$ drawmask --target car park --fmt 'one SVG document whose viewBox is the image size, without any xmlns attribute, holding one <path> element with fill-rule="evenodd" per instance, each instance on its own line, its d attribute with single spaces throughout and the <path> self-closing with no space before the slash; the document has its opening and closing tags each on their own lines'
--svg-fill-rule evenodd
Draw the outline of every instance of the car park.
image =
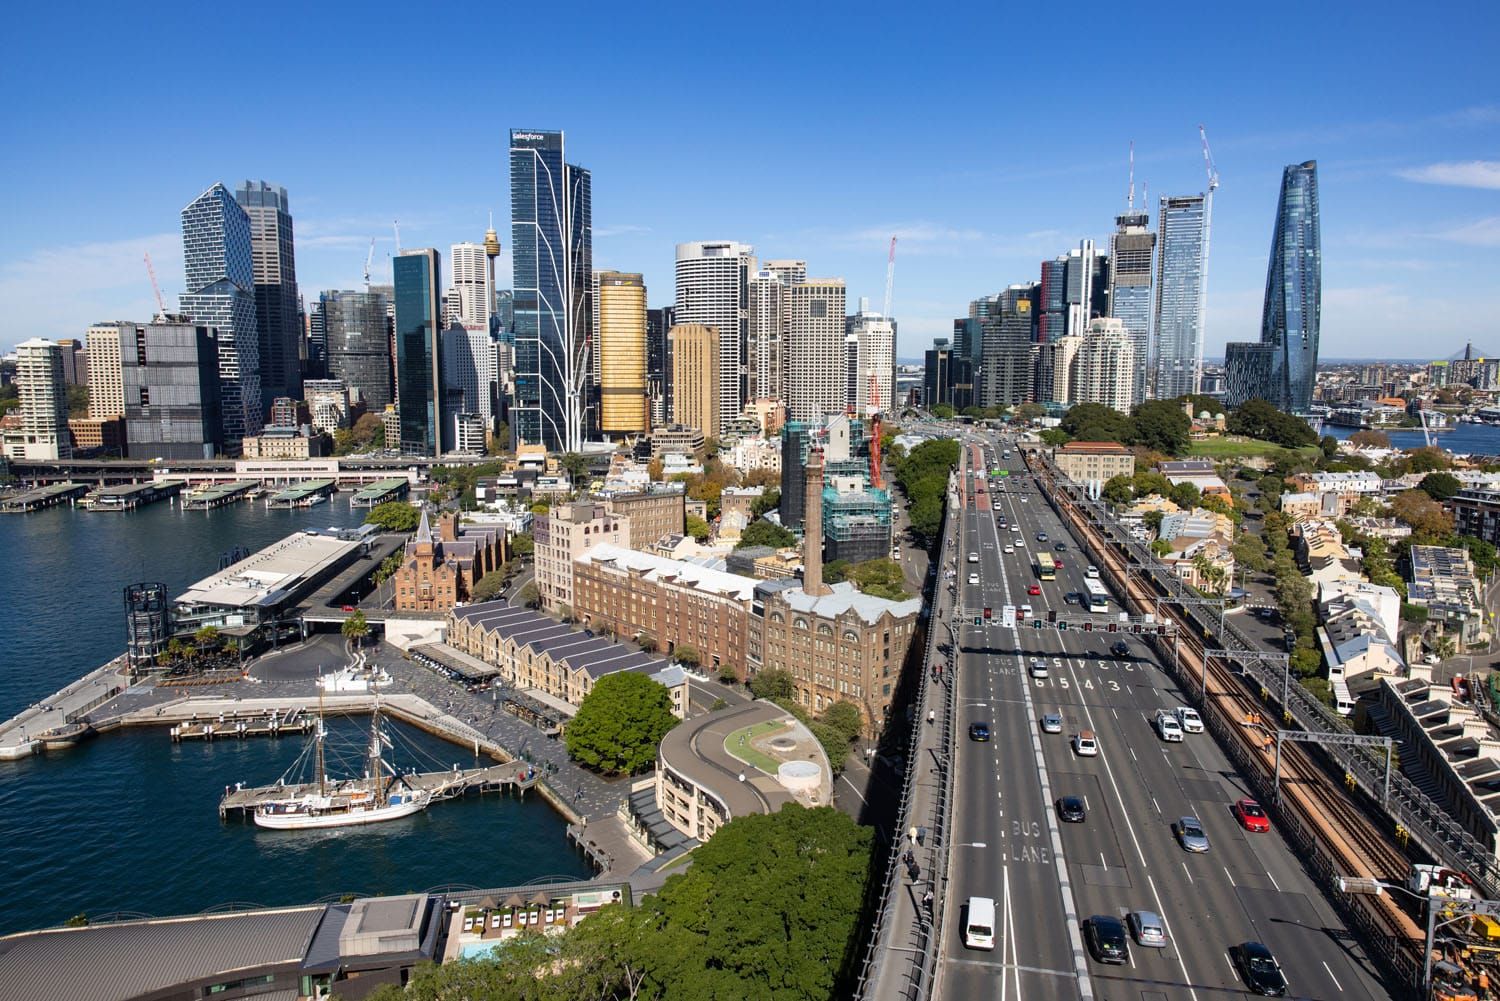
<svg viewBox="0 0 1500 1001">
<path fill-rule="evenodd" d="M 1124 924 L 1119 918 L 1112 915 L 1094 915 L 1086 922 L 1086 936 L 1091 950 L 1097 960 L 1103 963 L 1123 965 L 1129 961 L 1128 941 Z"/>
<path fill-rule="evenodd" d="M 1269 817 L 1255 800 L 1247 798 L 1242 798 L 1233 805 L 1232 812 L 1241 825 L 1246 831 L 1254 833 L 1268 833 L 1270 829 Z"/>
<path fill-rule="evenodd" d="M 1042 732 L 1052 734 L 1057 734 L 1062 732 L 1063 722 L 1061 715 L 1057 713 L 1047 713 L 1042 716 L 1040 721 Z"/>
<path fill-rule="evenodd" d="M 1029 661 L 1029 673 L 1032 678 L 1044 679 L 1049 677 L 1048 667 L 1043 659 L 1034 657 Z"/>
<path fill-rule="evenodd" d="M 1155 717 L 1155 727 L 1161 740 L 1165 742 L 1180 742 L 1184 739 L 1181 725 L 1175 713 L 1169 710 L 1159 710 Z"/>
<path fill-rule="evenodd" d="M 1074 736 L 1072 741 L 1075 754 L 1079 756 L 1096 756 L 1098 752 L 1098 746 L 1096 736 L 1092 730 L 1083 730 Z"/>
<path fill-rule="evenodd" d="M 1060 819 L 1067 823 L 1084 823 L 1086 819 L 1086 809 L 1083 800 L 1076 796 L 1067 796 L 1057 799 L 1056 808 Z"/>
<path fill-rule="evenodd" d="M 988 742 L 991 738 L 991 727 L 989 722 L 981 721 L 977 721 L 970 724 L 969 729 L 969 737 L 972 741 L 979 742 Z"/>
<path fill-rule="evenodd" d="M 1164 948 L 1167 943 L 1165 924 L 1159 916 L 1150 911 L 1139 910 L 1128 913 L 1126 921 L 1131 936 L 1138 945 L 1154 948 Z"/>
<path fill-rule="evenodd" d="M 1287 981 L 1273 954 L 1264 944 L 1254 941 L 1246 941 L 1234 949 L 1236 965 L 1246 985 L 1252 992 L 1265 996 L 1284 996 L 1287 990 Z"/>
<path fill-rule="evenodd" d="M 1199 821 L 1195 816 L 1185 816 L 1180 818 L 1172 825 L 1174 834 L 1182 848 L 1186 851 L 1193 853 L 1206 853 L 1210 847 L 1210 842 Z"/>
<path fill-rule="evenodd" d="M 1178 706 L 1174 711 L 1184 731 L 1188 733 L 1200 733 L 1204 731 L 1204 725 L 1202 719 L 1195 709 L 1185 706 Z"/>
</svg>

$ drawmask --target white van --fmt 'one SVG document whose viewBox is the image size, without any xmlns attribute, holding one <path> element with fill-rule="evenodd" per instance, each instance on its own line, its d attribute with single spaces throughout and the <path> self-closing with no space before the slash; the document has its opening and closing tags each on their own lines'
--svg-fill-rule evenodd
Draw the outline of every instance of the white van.
<svg viewBox="0 0 1500 1001">
<path fill-rule="evenodd" d="M 971 949 L 993 950 L 994 945 L 995 904 L 993 898 L 981 897 L 969 897 L 967 904 L 967 915 L 964 927 L 964 945 Z"/>
</svg>

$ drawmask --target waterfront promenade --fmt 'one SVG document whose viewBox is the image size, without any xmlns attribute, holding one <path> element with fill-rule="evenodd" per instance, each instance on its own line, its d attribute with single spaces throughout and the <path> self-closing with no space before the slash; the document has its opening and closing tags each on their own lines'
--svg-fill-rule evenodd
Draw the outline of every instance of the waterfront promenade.
<svg viewBox="0 0 1500 1001">
<path fill-rule="evenodd" d="M 112 698 L 129 685 L 129 678 L 124 672 L 124 658 L 120 657 L 90 672 L 49 698 L 27 708 L 12 718 L 0 724 L 0 760 L 13 760 L 31 755 L 39 749 L 39 737 L 46 731 L 66 725 Z"/>
</svg>

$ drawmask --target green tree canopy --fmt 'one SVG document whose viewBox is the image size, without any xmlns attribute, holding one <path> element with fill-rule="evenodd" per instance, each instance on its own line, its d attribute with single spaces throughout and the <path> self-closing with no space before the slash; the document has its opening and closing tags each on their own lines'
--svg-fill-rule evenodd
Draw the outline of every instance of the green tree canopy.
<svg viewBox="0 0 1500 1001">
<path fill-rule="evenodd" d="M 706 542 L 710 535 L 710 527 L 707 521 L 695 515 L 689 514 L 685 516 L 685 532 L 699 542 Z"/>
<path fill-rule="evenodd" d="M 909 596 L 904 589 L 904 577 L 900 564 L 888 558 L 877 558 L 849 566 L 847 579 L 853 582 L 862 593 L 895 601 L 905 600 Z"/>
<path fill-rule="evenodd" d="M 824 582 L 829 584 L 838 583 L 848 579 L 850 569 L 852 565 L 847 559 L 836 559 L 825 564 L 823 568 L 823 576 Z"/>
<path fill-rule="evenodd" d="M 1357 431 L 1350 435 L 1348 440 L 1353 444 L 1359 447 L 1391 448 L 1391 441 L 1388 435 L 1383 431 L 1366 429 Z"/>
<path fill-rule="evenodd" d="M 1179 455 L 1187 450 L 1190 439 L 1191 421 L 1180 405 L 1173 401 L 1155 400 L 1142 403 L 1134 408 L 1130 421 L 1132 432 L 1127 443 L 1140 445 L 1171 456 Z"/>
<path fill-rule="evenodd" d="M 1439 501 L 1445 501 L 1450 499 L 1462 489 L 1462 483 L 1451 473 L 1439 471 L 1427 474 L 1419 483 L 1418 488 L 1434 500 Z"/>
<path fill-rule="evenodd" d="M 1450 454 L 1440 446 L 1426 446 L 1410 451 L 1408 458 L 1408 468 L 1411 473 L 1425 473 L 1444 470 L 1452 468 L 1452 460 Z"/>
<path fill-rule="evenodd" d="M 420 518 L 420 509 L 405 501 L 389 501 L 372 507 L 365 518 L 365 523 L 375 525 L 386 532 L 411 532 L 417 528 Z"/>
<path fill-rule="evenodd" d="M 1228 415 L 1225 428 L 1231 433 L 1278 444 L 1288 448 L 1294 448 L 1317 444 L 1318 436 L 1307 422 L 1295 416 L 1281 411 L 1265 400 L 1256 398 L 1248 401 Z"/>
<path fill-rule="evenodd" d="M 951 405 L 939 403 L 931 407 L 931 411 L 932 415 L 941 420 L 951 420 L 955 415 L 955 410 Z"/>
<path fill-rule="evenodd" d="M 796 537 L 790 530 L 761 518 L 754 521 L 743 530 L 741 537 L 735 548 L 765 545 L 777 549 L 796 545 Z"/>
<path fill-rule="evenodd" d="M 1074 440 L 1087 441 L 1108 441 L 1127 442 L 1134 436 L 1130 418 L 1108 406 L 1096 403 L 1082 403 L 1070 408 L 1061 419 L 1060 428 Z"/>
<path fill-rule="evenodd" d="M 470 595 L 470 599 L 475 602 L 489 601 L 497 597 L 503 590 L 507 579 L 505 573 L 499 569 L 486 574 L 477 581 Z"/>
<path fill-rule="evenodd" d="M 611 774 L 636 774 L 654 764 L 660 739 L 679 722 L 672 713 L 671 698 L 665 687 L 642 674 L 634 672 L 620 672 L 602 677 L 584 699 L 576 715 L 564 732 L 564 740 L 570 757 L 589 767 Z"/>
<path fill-rule="evenodd" d="M 790 673 L 783 669 L 773 669 L 759 673 L 747 683 L 756 699 L 773 700 L 793 698 L 795 692 L 794 681 Z"/>
<path fill-rule="evenodd" d="M 357 646 L 369 635 L 369 627 L 363 611 L 356 610 L 341 624 L 341 632 L 344 638 Z"/>
<path fill-rule="evenodd" d="M 1415 542 L 1428 542 L 1443 538 L 1452 533 L 1453 520 L 1443 509 L 1441 505 L 1422 490 L 1410 490 L 1397 494 L 1391 501 L 1392 512 L 1395 517 L 1412 528 Z"/>
<path fill-rule="evenodd" d="M 534 536 L 530 533 L 518 533 L 510 538 L 509 542 L 512 552 L 516 557 L 524 559 L 532 557 L 534 553 Z"/>
<path fill-rule="evenodd" d="M 895 471 L 895 482 L 907 497 L 912 531 L 924 544 L 931 543 L 941 528 L 948 476 L 951 469 L 959 460 L 961 452 L 958 441 L 950 439 L 933 439 L 920 444 L 901 460 Z"/>
<path fill-rule="evenodd" d="M 770 486 L 758 497 L 751 502 L 750 513 L 753 518 L 759 518 L 767 512 L 778 508 L 781 496 L 779 486 Z M 754 472 L 763 472 L 761 469 Z"/>
<path fill-rule="evenodd" d="M 539 589 L 534 581 L 529 581 L 519 589 L 513 599 L 513 603 L 528 608 L 535 608 L 540 602 Z"/>
</svg>

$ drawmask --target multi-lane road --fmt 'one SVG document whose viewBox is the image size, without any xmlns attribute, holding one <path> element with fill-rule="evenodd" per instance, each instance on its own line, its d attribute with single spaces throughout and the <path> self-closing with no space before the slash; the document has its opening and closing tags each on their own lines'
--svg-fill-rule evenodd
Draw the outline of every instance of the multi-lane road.
<svg viewBox="0 0 1500 1001">
<path fill-rule="evenodd" d="M 1131 635 L 1002 626 L 1002 608 L 1027 604 L 1045 621 L 1047 610 L 1083 615 L 1065 596 L 1084 591 L 1088 559 L 1014 456 L 1003 460 L 1004 445 L 975 437 L 965 448 L 961 542 L 941 560 L 957 572 L 959 642 L 954 803 L 938 996 L 953 999 L 1101 998 L 1158 1001 L 1231 997 L 1245 991 L 1229 949 L 1249 939 L 1267 944 L 1281 963 L 1294 998 L 1389 998 L 1368 957 L 1275 831 L 1252 835 L 1241 828 L 1229 809 L 1248 790 L 1208 733 L 1189 733 L 1181 743 L 1162 743 L 1152 722 L 1157 710 L 1190 704 L 1146 644 Z M 1083 929 L 1091 915 L 1124 916 L 1135 909 L 1160 914 L 1168 934 L 1164 949 L 1131 945 L 1127 964 L 1103 965 L 1089 951 Z M 965 903 L 970 896 L 993 897 L 996 907 L 994 951 L 969 950 L 964 941 Z M 1184 852 L 1171 825 L 1183 815 L 1197 816 L 1212 845 L 1206 854 Z M 1063 796 L 1079 796 L 1087 809 L 1084 823 L 1062 823 L 1055 804 Z M 1082 730 L 1094 731 L 1100 753 L 1078 757 L 1070 741 Z M 1038 555 L 1062 560 L 1055 581 L 1039 581 L 1035 570 Z M 1062 733 L 1044 733 L 1038 721 L 1047 712 L 1063 716 Z M 981 477 L 982 496 L 969 472 L 1006 467 L 1008 478 Z M 969 739 L 972 722 L 990 723 L 989 742 Z M 1031 677 L 1031 658 L 1041 658 L 1048 677 Z M 1109 613 L 1094 616 L 1101 626 L 1121 611 L 1114 600 Z M 987 606 L 993 617 L 978 628 L 972 621 Z M 1109 651 L 1121 639 L 1129 651 L 1119 658 Z"/>
</svg>

